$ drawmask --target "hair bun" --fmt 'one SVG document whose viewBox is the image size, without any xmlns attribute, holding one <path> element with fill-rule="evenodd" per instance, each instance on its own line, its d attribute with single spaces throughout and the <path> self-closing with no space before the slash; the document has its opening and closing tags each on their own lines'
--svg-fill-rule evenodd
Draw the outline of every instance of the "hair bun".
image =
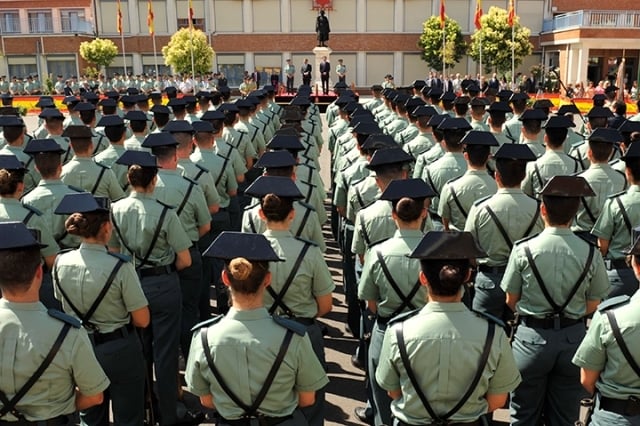
<svg viewBox="0 0 640 426">
<path fill-rule="evenodd" d="M 229 266 L 229 270 L 232 276 L 235 280 L 242 281 L 246 280 L 252 272 L 253 266 L 247 259 L 241 257 L 231 260 Z"/>
</svg>

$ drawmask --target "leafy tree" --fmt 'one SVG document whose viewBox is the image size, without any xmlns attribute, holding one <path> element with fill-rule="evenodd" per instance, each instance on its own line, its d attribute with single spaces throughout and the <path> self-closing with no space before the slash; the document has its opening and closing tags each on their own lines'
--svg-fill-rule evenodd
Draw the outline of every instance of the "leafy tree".
<svg viewBox="0 0 640 426">
<path fill-rule="evenodd" d="M 114 42 L 108 39 L 95 38 L 94 40 L 82 42 L 79 48 L 79 52 L 82 58 L 98 67 L 106 67 L 110 65 L 118 53 L 118 49 Z"/>
<path fill-rule="evenodd" d="M 419 39 L 417 44 L 422 50 L 421 58 L 428 63 L 431 68 L 438 70 L 442 70 L 443 66 L 443 57 L 442 53 L 443 45 L 443 30 L 441 27 L 439 16 L 433 16 L 423 23 L 423 32 Z M 466 50 L 466 45 L 462 33 L 460 25 L 455 21 L 446 16 L 444 32 L 446 32 L 445 49 L 445 62 L 446 68 L 452 68 L 460 61 Z"/>
<path fill-rule="evenodd" d="M 162 48 L 162 52 L 166 65 L 171 66 L 176 72 L 183 73 L 190 73 L 192 69 L 192 48 L 193 50 L 193 60 L 195 73 L 205 73 L 211 70 L 215 52 L 208 43 L 206 35 L 200 30 L 186 28 L 182 28 L 172 36 L 168 44 Z"/>
<path fill-rule="evenodd" d="M 480 58 L 480 45 L 482 45 L 482 57 L 483 67 L 488 70 L 493 70 L 503 74 L 511 71 L 512 63 L 512 46 L 515 66 L 517 67 L 523 62 L 523 58 L 531 54 L 533 47 L 529 40 L 531 33 L 529 29 L 520 25 L 518 15 L 514 17 L 513 37 L 512 43 L 512 28 L 508 23 L 508 12 L 504 9 L 493 6 L 481 17 L 481 28 L 472 34 L 469 55 L 478 63 Z"/>
</svg>

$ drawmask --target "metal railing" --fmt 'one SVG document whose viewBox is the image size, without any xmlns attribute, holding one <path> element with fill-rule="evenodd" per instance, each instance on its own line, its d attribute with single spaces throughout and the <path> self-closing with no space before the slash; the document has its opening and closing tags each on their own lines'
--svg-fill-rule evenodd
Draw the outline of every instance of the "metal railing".
<svg viewBox="0 0 640 426">
<path fill-rule="evenodd" d="M 552 19 L 543 21 L 543 32 L 547 32 L 577 28 L 623 28 L 627 29 L 632 28 L 636 28 L 640 29 L 640 10 L 627 11 L 605 10 L 582 10 L 578 11 L 557 15 Z"/>
<path fill-rule="evenodd" d="M 63 33 L 88 33 L 92 32 L 92 27 L 91 23 L 84 19 L 77 16 L 70 15 L 66 16 L 62 15 L 61 18 L 61 29 Z"/>
<path fill-rule="evenodd" d="M 29 33 L 53 33 L 53 21 L 51 15 L 41 15 L 39 16 L 29 16 L 28 23 L 29 21 Z"/>
<path fill-rule="evenodd" d="M 17 13 L 0 13 L 0 32 L 4 34 L 20 33 L 21 32 L 19 16 Z"/>
</svg>

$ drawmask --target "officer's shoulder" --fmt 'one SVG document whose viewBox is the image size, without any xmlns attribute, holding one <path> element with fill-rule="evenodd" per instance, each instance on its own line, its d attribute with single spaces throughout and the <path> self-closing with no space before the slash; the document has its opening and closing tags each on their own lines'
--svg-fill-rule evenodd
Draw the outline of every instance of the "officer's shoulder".
<svg viewBox="0 0 640 426">
<path fill-rule="evenodd" d="M 628 304 L 631 298 L 627 295 L 621 295 L 608 299 L 604 301 L 598 305 L 598 311 L 603 312 L 616 307 L 622 306 Z"/>
<path fill-rule="evenodd" d="M 359 184 L 365 180 L 366 178 L 366 176 L 364 176 L 352 182 L 351 183 L 351 187 L 355 189 L 355 186 Z"/>
<path fill-rule="evenodd" d="M 100 162 L 94 160 L 94 163 L 100 167 L 100 168 L 105 169 L 111 169 L 111 167 Z"/>
<path fill-rule="evenodd" d="M 194 332 L 204 327 L 208 327 L 214 325 L 219 322 L 223 317 L 224 319 L 224 315 L 219 315 L 214 317 L 196 324 L 195 326 L 191 328 L 191 331 Z"/>
<path fill-rule="evenodd" d="M 183 179 L 187 181 L 190 185 L 198 185 L 198 182 L 195 180 L 187 176 L 182 176 Z"/>
<path fill-rule="evenodd" d="M 488 313 L 480 311 L 472 310 L 472 311 L 475 315 L 495 324 L 501 327 L 505 326 L 504 322 L 500 319 Z"/>
<path fill-rule="evenodd" d="M 126 254 L 116 253 L 111 251 L 107 251 L 107 254 L 123 262 L 127 263 L 131 262 L 131 256 L 125 255 Z"/>
<path fill-rule="evenodd" d="M 211 171 L 207 168 L 198 163 L 194 163 L 197 168 L 202 171 L 206 173 L 210 172 Z"/>
<path fill-rule="evenodd" d="M 593 234 L 588 234 L 575 232 L 574 235 L 575 235 L 582 240 L 588 244 L 596 247 L 598 246 L 596 237 L 595 236 L 591 236 L 591 238 L 587 235 L 591 235 Z"/>
<path fill-rule="evenodd" d="M 370 249 L 374 247 L 378 246 L 383 243 L 390 239 L 391 238 L 384 238 L 380 240 L 378 240 L 372 243 L 369 247 Z"/>
<path fill-rule="evenodd" d="M 255 202 L 252 204 L 250 204 L 244 208 L 244 211 L 248 211 L 252 210 L 260 205 L 258 204 L 260 203 Z"/>
<path fill-rule="evenodd" d="M 38 209 L 30 205 L 23 203 L 21 203 L 22 207 L 38 216 L 42 216 L 42 212 Z"/>
<path fill-rule="evenodd" d="M 538 236 L 539 234 L 540 233 L 535 233 L 537 234 L 534 234 L 516 241 L 515 240 L 514 246 L 517 245 L 519 245 L 532 239 Z"/>
<path fill-rule="evenodd" d="M 585 140 L 581 140 L 581 141 L 576 142 L 571 145 L 571 150 L 577 149 L 579 147 L 585 144 L 586 143 Z M 578 133 L 576 132 L 577 135 L 583 136 Z"/>
<path fill-rule="evenodd" d="M 175 209 L 175 206 L 165 203 L 163 201 L 156 199 L 155 201 L 161 205 L 162 206 L 171 209 Z"/>
<path fill-rule="evenodd" d="M 295 236 L 294 239 L 303 243 L 306 244 L 317 247 L 319 245 L 315 242 L 298 236 Z"/>
<path fill-rule="evenodd" d="M 48 309 L 47 313 L 51 317 L 68 324 L 75 328 L 81 328 L 82 324 L 81 321 L 61 311 L 54 309 Z"/>
<path fill-rule="evenodd" d="M 315 211 L 315 209 L 312 205 L 302 201 L 297 201 L 297 203 L 306 209 Z"/>
<path fill-rule="evenodd" d="M 485 196 L 476 200 L 473 204 L 474 206 L 478 206 L 491 198 L 494 194 L 490 194 L 490 195 Z"/>
<path fill-rule="evenodd" d="M 275 315 L 273 315 L 272 318 L 275 323 L 301 336 L 304 336 L 306 332 L 306 327 L 303 325 L 291 319 Z"/>
<path fill-rule="evenodd" d="M 622 191 L 612 194 L 607 197 L 608 199 L 612 199 L 617 198 L 626 193 L 626 190 L 625 190 L 623 191 Z"/>
<path fill-rule="evenodd" d="M 398 315 L 392 318 L 388 323 L 389 327 L 395 324 L 397 324 L 403 322 L 408 319 L 416 315 L 420 312 L 420 309 L 416 309 Z"/>
</svg>

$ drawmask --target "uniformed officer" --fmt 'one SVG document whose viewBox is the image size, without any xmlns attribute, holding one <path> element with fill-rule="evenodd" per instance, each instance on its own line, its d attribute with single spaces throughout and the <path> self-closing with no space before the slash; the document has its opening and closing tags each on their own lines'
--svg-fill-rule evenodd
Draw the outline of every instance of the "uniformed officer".
<svg viewBox="0 0 640 426">
<path fill-rule="evenodd" d="M 39 117 L 44 119 L 47 132 L 46 138 L 55 140 L 60 145 L 63 150 L 62 163 L 65 164 L 73 157 L 73 152 L 68 138 L 61 136 L 66 126 L 63 124 L 65 119 L 63 113 L 54 108 L 47 108 L 39 114 Z M 82 122 L 78 119 L 75 125 L 82 125 Z"/>
<path fill-rule="evenodd" d="M 471 233 L 479 246 L 487 253 L 487 257 L 478 259 L 478 272 L 475 278 L 474 286 L 473 309 L 480 312 L 484 312 L 506 321 L 512 318 L 511 311 L 504 303 L 505 297 L 500 285 L 513 244 L 520 239 L 540 232 L 544 227 L 540 214 L 539 202 L 523 193 L 520 186 L 528 161 L 535 161 L 536 157 L 526 145 L 508 143 L 501 146 L 495 154 L 495 178 L 498 189 L 495 195 L 477 200 L 470 209 L 464 230 Z"/>
<path fill-rule="evenodd" d="M 23 150 L 26 146 L 25 140 L 26 128 L 24 121 L 20 117 L 8 116 L 0 116 L 0 125 L 3 130 L 4 140 L 7 144 L 0 149 L 0 155 L 7 155 L 11 154 L 16 156 L 23 164 L 28 171 L 25 177 L 25 192 L 32 190 L 38 183 L 41 176 L 35 168 L 34 160 Z"/>
<path fill-rule="evenodd" d="M 412 177 L 417 178 L 422 177 L 426 167 L 437 160 L 444 155 L 445 152 L 443 148 L 444 132 L 438 128 L 441 122 L 450 117 L 448 114 L 438 114 L 430 117 L 427 124 L 432 130 L 433 134 L 434 144 L 426 151 L 416 157 L 416 162 L 413 171 Z"/>
<path fill-rule="evenodd" d="M 124 120 L 116 115 L 104 116 L 97 125 L 103 127 L 105 135 L 111 144 L 93 158 L 98 163 L 111 168 L 116 175 L 119 184 L 124 191 L 128 188 L 127 173 L 127 167 L 115 162 L 125 152 L 124 142 L 126 135 Z"/>
<path fill-rule="evenodd" d="M 640 349 L 637 327 L 640 322 L 638 311 L 638 302 L 640 293 L 636 292 L 632 297 L 624 295 L 610 299 L 600 304 L 591 322 L 586 335 L 573 358 L 573 363 L 581 368 L 581 382 L 588 393 L 594 395 L 594 408 L 590 424 L 596 426 L 614 425 L 628 426 L 640 424 L 640 402 L 637 397 L 640 392 L 640 367 L 637 360 Z M 631 264 L 636 278 L 640 277 L 640 241 L 637 237 L 640 232 L 640 228 L 634 228 L 635 240 L 627 252 L 630 256 Z"/>
<path fill-rule="evenodd" d="M 171 425 L 177 422 L 176 407 L 178 384 L 178 347 L 180 339 L 182 296 L 177 272 L 191 266 L 190 248 L 193 243 L 182 226 L 174 208 L 155 199 L 154 190 L 157 179 L 157 159 L 149 153 L 138 151 L 126 151 L 118 162 L 129 166 L 128 177 L 131 188 L 129 196 L 112 204 L 112 221 L 115 232 L 109 246 L 119 249 L 121 253 L 130 255 L 140 278 L 143 291 L 148 301 L 151 315 L 150 327 L 143 331 L 143 349 L 149 366 L 155 364 L 155 376 L 157 380 L 157 395 L 160 425 Z"/>
<path fill-rule="evenodd" d="M 393 180 L 379 198 L 392 202 L 392 216 L 397 229 L 391 238 L 373 246 L 366 254 L 358 289 L 358 298 L 367 302 L 368 310 L 376 315 L 376 321 L 372 331 L 368 354 L 368 376 L 373 397 L 371 401 L 376 425 L 391 424 L 390 400 L 385 390 L 380 387 L 375 379 L 375 371 L 378 365 L 385 330 L 390 319 L 409 310 L 420 308 L 426 303 L 426 289 L 422 287 L 417 279 L 419 268 L 419 261 L 405 257 L 414 250 L 423 236 L 422 225 L 427 216 L 426 199 L 434 195 L 432 189 L 421 179 Z"/>
<path fill-rule="evenodd" d="M 519 121 L 520 117 L 527 108 L 527 103 L 529 96 L 525 93 L 520 92 L 516 93 L 512 92 L 508 99 L 512 106 L 513 110 L 513 115 L 503 124 L 503 130 L 506 136 L 510 139 L 512 143 L 519 143 L 522 125 L 522 121 Z"/>
<path fill-rule="evenodd" d="M 574 144 L 568 154 L 580 162 L 582 168 L 586 170 L 590 166 L 590 161 L 587 156 L 587 151 L 588 145 L 584 139 L 597 128 L 606 128 L 608 124 L 608 119 L 614 116 L 610 109 L 599 106 L 594 106 L 586 115 L 587 121 L 585 129 L 583 129 L 584 137 L 582 141 Z"/>
<path fill-rule="evenodd" d="M 601 212 L 591 232 L 597 238 L 600 251 L 605 259 L 609 279 L 612 286 L 609 296 L 612 297 L 624 294 L 631 296 L 636 290 L 637 284 L 632 271 L 626 262 L 624 250 L 631 242 L 632 229 L 640 223 L 640 144 L 633 142 L 622 158 L 625 164 L 625 173 L 629 186 L 625 191 L 611 195 L 605 202 Z"/>
<path fill-rule="evenodd" d="M 245 190 L 247 194 L 260 199 L 260 216 L 266 225 L 266 230 L 263 234 L 269 241 L 277 255 L 285 261 L 270 264 L 270 269 L 273 279 L 265 294 L 265 305 L 271 314 L 287 316 L 305 326 L 315 353 L 321 363 L 325 367 L 324 343 L 320 324 L 315 320 L 330 312 L 332 308 L 332 292 L 335 287 L 331 275 L 320 250 L 315 243 L 295 237 L 290 230 L 295 212 L 293 205 L 294 200 L 303 196 L 291 179 L 284 177 L 261 176 Z M 302 410 L 310 425 L 324 425 L 324 390 L 316 390 L 316 401 L 313 405 Z"/>
<path fill-rule="evenodd" d="M 420 260 L 419 281 L 428 291 L 428 302 L 422 309 L 413 311 L 390 322 L 385 334 L 376 378 L 381 387 L 387 390 L 392 399 L 391 410 L 397 426 L 427 424 L 480 425 L 482 416 L 503 406 L 509 394 L 521 381 L 507 338 L 494 317 L 471 313 L 461 302 L 464 284 L 472 281 L 473 259 L 486 255 L 476 245 L 470 232 L 428 232 L 409 256 Z"/>
<path fill-rule="evenodd" d="M 499 145 L 495 137 L 489 132 L 485 131 L 471 130 L 460 140 L 460 144 L 464 146 L 463 156 L 467 164 L 467 169 L 462 176 L 449 180 L 442 188 L 438 209 L 438 214 L 441 218 L 445 230 L 463 230 L 471 207 L 476 200 L 495 194 L 497 190 L 497 185 L 487 170 L 487 162 L 489 158 L 491 148 Z"/>
<path fill-rule="evenodd" d="M 65 223 L 68 233 L 82 237 L 82 244 L 78 249 L 61 254 L 57 259 L 53 270 L 54 288 L 56 296 L 61 302 L 65 312 L 79 319 L 88 333 L 98 360 L 111 382 L 106 397 L 100 405 L 83 411 L 80 415 L 83 425 L 103 425 L 109 422 L 109 404 L 111 400 L 114 423 L 121 425 L 142 425 L 144 416 L 144 400 L 145 370 L 142 348 L 134 327 L 147 327 L 150 320 L 148 305 L 135 270 L 128 257 L 107 251 L 106 247 L 112 235 L 112 231 L 107 198 L 96 199 L 89 193 L 67 194 L 56 209 L 56 213 L 70 215 Z"/>
<path fill-rule="evenodd" d="M 520 315 L 521 323 L 517 329 L 513 343 L 514 355 L 523 380 L 519 387 L 512 393 L 510 403 L 511 421 L 513 425 L 530 425 L 538 423 L 543 415 L 546 425 L 571 425 L 578 417 L 580 399 L 585 396 L 579 381 L 579 371 L 570 361 L 585 332 L 584 317 L 594 311 L 599 303 L 608 293 L 609 285 L 603 260 L 596 247 L 573 234 L 570 228 L 580 203 L 580 197 L 593 196 L 593 191 L 582 177 L 571 176 L 554 176 L 542 190 L 541 215 L 545 223 L 545 230 L 536 236 L 521 240 L 514 245 L 501 285 L 506 294 L 506 304 Z"/>
<path fill-rule="evenodd" d="M 67 416 L 78 410 L 84 410 L 103 402 L 103 392 L 109 385 L 109 380 L 97 361 L 88 338 L 79 321 L 58 311 L 48 310 L 39 302 L 38 293 L 43 274 L 40 253 L 41 245 L 21 221 L 0 223 L 0 288 L 2 295 L 0 302 L 0 340 L 2 344 L 2 360 L 3 368 L 0 372 L 0 423 L 6 425 L 36 424 L 57 425 L 67 425 L 69 420 Z"/>
<path fill-rule="evenodd" d="M 410 115 L 410 119 L 414 118 L 416 119 L 412 120 L 418 131 L 416 135 L 413 138 L 406 141 L 402 148 L 415 158 L 417 158 L 423 153 L 430 149 L 435 143 L 431 127 L 428 123 L 431 117 L 437 114 L 436 110 L 431 106 L 421 105 L 416 107 Z"/>
<path fill-rule="evenodd" d="M 233 306 L 225 317 L 217 317 L 196 327 L 185 375 L 189 390 L 200 397 L 201 403 L 206 407 L 215 408 L 220 416 L 219 425 L 224 426 L 263 424 L 287 426 L 304 426 L 309 424 L 298 408 L 311 406 L 315 400 L 315 392 L 325 386 L 328 380 L 321 364 L 315 356 L 304 326 L 294 321 L 278 317 L 271 317 L 263 304 L 266 289 L 271 280 L 270 262 L 281 261 L 263 235 L 224 232 L 214 242 L 205 254 L 224 260 L 223 282 L 230 288 Z"/>
<path fill-rule="evenodd" d="M 520 115 L 518 119 L 522 124 L 520 130 L 520 141 L 514 143 L 522 143 L 528 145 L 537 157 L 541 157 L 545 152 L 545 147 L 543 142 L 543 138 L 541 134 L 542 130 L 542 123 L 547 120 L 547 116 L 542 109 L 527 109 Z"/>
<path fill-rule="evenodd" d="M 544 137 L 545 149 L 544 154 L 540 155 L 533 148 L 532 150 L 539 158 L 534 162 L 528 164 L 526 176 L 522 183 L 522 187 L 524 192 L 529 195 L 538 198 L 541 190 L 550 178 L 557 175 L 567 175 L 579 172 L 581 168 L 579 163 L 573 158 L 566 154 L 563 147 L 567 136 L 568 129 L 575 126 L 574 122 L 563 116 L 552 116 L 543 125 L 545 133 Z M 527 131 L 530 127 L 528 123 L 524 128 L 524 134 L 528 134 Z"/>
<path fill-rule="evenodd" d="M 109 167 L 96 162 L 92 157 L 93 149 L 91 128 L 84 126 L 70 125 L 64 131 L 63 136 L 70 139 L 74 155 L 62 168 L 61 175 L 61 180 L 67 185 L 80 188 L 96 196 L 105 197 L 112 201 L 121 198 L 124 194 L 115 174 Z"/>
</svg>

